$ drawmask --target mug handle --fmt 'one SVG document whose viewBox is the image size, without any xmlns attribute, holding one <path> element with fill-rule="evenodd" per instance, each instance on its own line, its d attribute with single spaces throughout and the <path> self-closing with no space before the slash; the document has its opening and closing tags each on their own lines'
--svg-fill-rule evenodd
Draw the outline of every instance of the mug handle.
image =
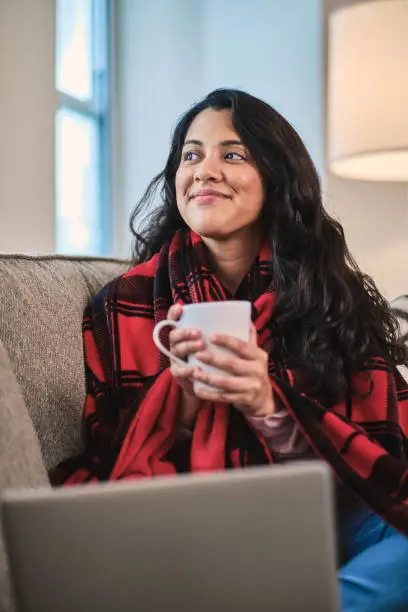
<svg viewBox="0 0 408 612">
<path fill-rule="evenodd" d="M 162 343 L 159 337 L 160 332 L 163 328 L 167 326 L 178 327 L 178 321 L 172 321 L 167 319 L 158 323 L 155 327 L 153 331 L 153 340 L 158 349 L 164 354 L 171 360 L 184 367 L 186 366 L 186 362 L 178 357 L 173 355 Z"/>
</svg>

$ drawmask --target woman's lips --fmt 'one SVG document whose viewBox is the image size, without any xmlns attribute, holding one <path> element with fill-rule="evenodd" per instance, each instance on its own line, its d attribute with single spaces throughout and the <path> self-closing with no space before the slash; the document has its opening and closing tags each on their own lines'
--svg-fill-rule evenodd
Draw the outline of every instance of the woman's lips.
<svg viewBox="0 0 408 612">
<path fill-rule="evenodd" d="M 229 199 L 228 197 L 221 194 L 210 194 L 206 195 L 199 195 L 195 196 L 192 198 L 196 203 L 201 204 L 213 203 L 214 201 L 222 199 Z"/>
<path fill-rule="evenodd" d="M 231 199 L 231 196 L 215 189 L 208 188 L 204 188 L 198 190 L 190 195 L 190 199 L 195 201 L 198 204 L 210 204 L 222 199 Z"/>
</svg>

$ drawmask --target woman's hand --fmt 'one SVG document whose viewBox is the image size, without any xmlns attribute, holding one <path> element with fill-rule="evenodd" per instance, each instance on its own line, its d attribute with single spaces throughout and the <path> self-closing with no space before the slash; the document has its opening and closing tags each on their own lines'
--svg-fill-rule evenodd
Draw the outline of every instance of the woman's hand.
<svg viewBox="0 0 408 612">
<path fill-rule="evenodd" d="M 197 413 L 203 401 L 195 395 L 193 389 L 193 382 L 192 378 L 194 367 L 187 364 L 183 366 L 171 360 L 170 370 L 174 378 L 182 390 L 182 424 L 186 427 L 190 427 L 194 421 Z M 185 359 L 191 354 L 204 349 L 204 343 L 201 338 L 199 330 L 189 329 L 173 328 L 169 335 L 170 352 L 175 356 L 181 359 Z M 168 312 L 167 318 L 172 321 L 178 321 L 182 314 L 183 310 L 181 305 L 177 304 L 171 307 Z"/>
<path fill-rule="evenodd" d="M 231 356 L 208 351 L 202 351 L 196 354 L 197 359 L 203 363 L 211 365 L 221 369 L 222 373 L 207 373 L 200 369 L 194 369 L 192 376 L 194 380 L 216 387 L 216 391 L 206 390 L 200 387 L 196 390 L 196 395 L 204 400 L 230 403 L 243 413 L 252 416 L 267 416 L 275 413 L 275 406 L 268 371 L 268 354 L 257 345 L 257 336 L 255 326 L 251 325 L 249 343 L 227 335 L 215 335 L 209 339 L 212 344 L 229 349 L 234 354 Z"/>
</svg>

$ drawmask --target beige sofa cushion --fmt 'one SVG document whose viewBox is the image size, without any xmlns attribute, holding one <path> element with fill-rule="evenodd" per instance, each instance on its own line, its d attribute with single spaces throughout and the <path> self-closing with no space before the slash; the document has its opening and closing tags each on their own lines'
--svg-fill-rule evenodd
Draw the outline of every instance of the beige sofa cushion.
<svg viewBox="0 0 408 612">
<path fill-rule="evenodd" d="M 18 384 L 11 367 L 7 353 L 2 343 L 0 341 L 0 494 L 7 487 L 30 487 L 49 486 L 48 479 L 41 453 L 38 438 L 27 410 Z M 0 523 L 0 611 L 4 612 L 14 610 L 13 599 Z"/>
<path fill-rule="evenodd" d="M 46 467 L 50 468 L 81 450 L 81 413 L 85 395 L 82 338 L 81 332 L 83 311 L 88 301 L 109 281 L 129 269 L 129 263 L 117 260 L 47 256 L 40 257 L 0 255 L 0 337 L 7 351 L 14 371 L 38 436 Z"/>
<path fill-rule="evenodd" d="M 49 483 L 43 460 L 37 434 L 34 428 L 9 360 L 6 350 L 0 340 L 0 491 L 8 487 L 19 486 L 38 487 Z"/>
</svg>

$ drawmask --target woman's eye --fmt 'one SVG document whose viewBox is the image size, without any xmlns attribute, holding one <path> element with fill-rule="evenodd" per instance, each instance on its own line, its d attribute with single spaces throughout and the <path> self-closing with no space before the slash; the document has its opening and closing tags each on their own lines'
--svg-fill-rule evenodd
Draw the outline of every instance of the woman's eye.
<svg viewBox="0 0 408 612">
<path fill-rule="evenodd" d="M 225 155 L 226 159 L 235 161 L 236 160 L 244 160 L 245 158 L 246 157 L 242 154 L 235 152 L 229 152 Z"/>
<path fill-rule="evenodd" d="M 192 161 L 197 158 L 195 157 L 193 156 L 198 156 L 198 154 L 192 151 L 188 151 L 183 154 L 183 161 Z"/>
</svg>

